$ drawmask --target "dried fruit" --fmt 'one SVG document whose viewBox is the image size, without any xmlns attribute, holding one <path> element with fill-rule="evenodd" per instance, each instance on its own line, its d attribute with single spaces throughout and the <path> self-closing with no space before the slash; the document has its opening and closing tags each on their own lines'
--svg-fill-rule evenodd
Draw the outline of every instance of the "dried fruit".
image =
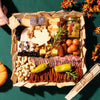
<svg viewBox="0 0 100 100">
<path fill-rule="evenodd" d="M 70 47 L 72 52 L 76 51 L 78 47 L 78 46 L 72 44 Z"/>
<path fill-rule="evenodd" d="M 78 47 L 79 43 L 79 40 L 77 39 L 73 39 L 73 45 L 77 45 Z"/>
<path fill-rule="evenodd" d="M 70 39 L 69 38 L 66 42 L 67 46 L 70 46 L 72 44 L 72 40 Z"/>
<path fill-rule="evenodd" d="M 73 52 L 73 55 L 77 55 L 76 56 L 80 54 L 80 52 L 81 51 L 77 50 Z"/>
<path fill-rule="evenodd" d="M 58 55 L 60 56 L 64 56 L 64 50 L 62 46 L 60 44 L 58 47 Z"/>
<path fill-rule="evenodd" d="M 72 51 L 70 47 L 67 48 L 67 53 L 72 53 Z"/>
<path fill-rule="evenodd" d="M 67 47 L 65 43 L 62 44 L 62 45 L 64 52 L 65 55 L 67 51 Z"/>
</svg>

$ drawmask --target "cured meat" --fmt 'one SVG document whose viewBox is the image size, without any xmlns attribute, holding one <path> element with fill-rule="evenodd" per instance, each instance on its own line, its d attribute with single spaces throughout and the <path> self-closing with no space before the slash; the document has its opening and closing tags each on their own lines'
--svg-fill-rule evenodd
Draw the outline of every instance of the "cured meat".
<svg viewBox="0 0 100 100">
<path fill-rule="evenodd" d="M 72 81 L 77 82 L 82 78 L 83 74 L 81 67 L 77 67 L 75 68 L 74 66 L 75 72 L 77 72 L 78 73 L 77 78 L 74 80 L 71 76 L 67 76 L 67 74 L 65 73 L 58 73 L 54 71 L 54 68 L 48 68 L 44 71 L 39 73 L 31 73 L 30 77 L 29 77 L 28 81 L 32 83 L 39 82 L 67 82 Z"/>
<path fill-rule="evenodd" d="M 67 63 L 71 64 L 73 66 L 80 67 L 82 62 L 80 57 L 78 56 L 71 55 L 67 55 L 63 57 L 61 57 L 57 56 L 48 58 L 36 57 L 31 57 L 31 60 L 33 63 L 34 61 L 37 66 L 43 63 L 49 63 L 49 67 L 53 67 L 61 65 Z"/>
</svg>

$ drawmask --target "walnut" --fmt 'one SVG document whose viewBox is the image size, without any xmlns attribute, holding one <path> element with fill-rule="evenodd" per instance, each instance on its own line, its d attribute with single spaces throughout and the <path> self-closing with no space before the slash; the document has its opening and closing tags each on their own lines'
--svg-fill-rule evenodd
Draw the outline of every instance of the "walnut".
<svg viewBox="0 0 100 100">
<path fill-rule="evenodd" d="M 27 36 L 28 34 L 28 38 L 32 39 L 34 36 L 34 32 L 29 30 L 28 29 Z"/>
<path fill-rule="evenodd" d="M 46 25 L 42 25 L 40 28 L 40 32 L 41 31 L 44 29 L 46 29 Z"/>
<path fill-rule="evenodd" d="M 51 56 L 51 51 L 47 51 L 49 52 L 46 52 L 45 58 L 47 58 Z"/>
<path fill-rule="evenodd" d="M 40 30 L 40 26 L 35 26 L 35 30 Z"/>
</svg>

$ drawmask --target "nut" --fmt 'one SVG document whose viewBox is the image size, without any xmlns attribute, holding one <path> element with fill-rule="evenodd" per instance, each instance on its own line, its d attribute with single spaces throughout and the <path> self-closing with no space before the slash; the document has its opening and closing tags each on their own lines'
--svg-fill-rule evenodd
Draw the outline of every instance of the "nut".
<svg viewBox="0 0 100 100">
<path fill-rule="evenodd" d="M 47 51 L 45 56 L 46 58 L 51 56 L 51 51 L 48 51 L 48 53 Z"/>
<path fill-rule="evenodd" d="M 17 68 L 18 67 L 20 66 L 20 62 L 18 61 L 16 61 Z"/>
<path fill-rule="evenodd" d="M 21 68 L 19 66 L 16 70 L 17 72 L 21 70 Z"/>
<path fill-rule="evenodd" d="M 29 56 L 28 58 L 28 62 L 31 62 L 31 60 Z"/>
<path fill-rule="evenodd" d="M 35 26 L 35 30 L 40 30 L 40 26 Z"/>
<path fill-rule="evenodd" d="M 18 76 L 19 76 L 19 73 L 17 72 L 14 73 Z"/>
<path fill-rule="evenodd" d="M 26 76 L 29 77 L 31 73 L 32 72 L 28 72 L 30 73 Z"/>
<path fill-rule="evenodd" d="M 26 72 L 29 73 L 29 70 L 27 68 Z"/>
<path fill-rule="evenodd" d="M 17 76 L 22 76 L 23 75 L 21 71 L 19 71 L 19 75 Z"/>
<path fill-rule="evenodd" d="M 22 57 L 22 62 L 25 63 L 28 61 L 28 57 L 27 56 L 23 56 L 25 57 Z"/>
<path fill-rule="evenodd" d="M 29 63 L 26 63 L 25 66 L 29 66 Z"/>
<path fill-rule="evenodd" d="M 16 65 L 16 69 L 20 67 L 21 66 Z"/>
<path fill-rule="evenodd" d="M 19 82 L 20 81 L 24 81 L 24 77 L 22 76 L 20 77 L 18 77 Z"/>
<path fill-rule="evenodd" d="M 38 52 L 39 50 L 39 48 L 37 46 L 35 49 L 35 52 Z"/>
<path fill-rule="evenodd" d="M 46 27 L 47 26 L 43 25 L 40 27 L 40 31 L 43 31 L 41 30 L 46 29 Z"/>
<path fill-rule="evenodd" d="M 23 64 L 25 63 L 21 61 L 21 66 L 25 65 Z"/>
<path fill-rule="evenodd" d="M 25 81 L 26 80 L 29 78 L 25 77 Z"/>
<path fill-rule="evenodd" d="M 25 70 L 25 74 L 24 72 L 23 76 L 27 76 L 27 72 Z"/>
<path fill-rule="evenodd" d="M 30 67 L 31 68 L 34 68 L 35 66 L 36 65 L 32 62 L 31 61 L 30 57 L 24 56 L 25 57 L 18 56 L 15 63 L 16 65 L 15 69 L 14 70 L 15 73 L 18 77 L 18 81 L 23 81 L 27 80 L 30 75 L 31 71 Z"/>
<path fill-rule="evenodd" d="M 36 65 L 32 65 L 31 67 L 30 65 L 30 70 L 36 67 L 34 66 Z"/>
<path fill-rule="evenodd" d="M 22 69 L 22 72 L 25 72 L 25 69 Z"/>
<path fill-rule="evenodd" d="M 47 46 L 46 50 L 47 48 L 47 51 L 49 51 L 51 50 L 51 47 Z"/>
<path fill-rule="evenodd" d="M 34 34 L 33 30 L 30 30 L 27 32 L 28 38 L 32 39 L 34 35 Z"/>
</svg>

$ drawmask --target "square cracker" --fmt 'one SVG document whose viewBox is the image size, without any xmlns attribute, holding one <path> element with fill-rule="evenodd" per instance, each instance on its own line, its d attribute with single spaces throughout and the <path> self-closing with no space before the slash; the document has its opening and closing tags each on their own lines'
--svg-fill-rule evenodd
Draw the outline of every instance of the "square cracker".
<svg viewBox="0 0 100 100">
<path fill-rule="evenodd" d="M 21 23 L 23 25 L 27 27 L 30 26 L 30 18 L 22 18 Z"/>
<path fill-rule="evenodd" d="M 12 15 L 9 19 L 9 23 L 8 26 L 11 27 L 9 28 L 13 30 L 14 29 L 20 25 L 19 21 L 13 16 Z"/>
</svg>

